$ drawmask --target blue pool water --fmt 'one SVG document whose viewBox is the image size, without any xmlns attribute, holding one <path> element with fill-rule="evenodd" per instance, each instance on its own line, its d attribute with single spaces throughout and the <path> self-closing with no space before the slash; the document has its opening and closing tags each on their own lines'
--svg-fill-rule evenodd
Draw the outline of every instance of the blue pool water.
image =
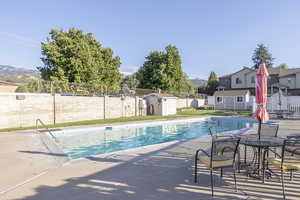
<svg viewBox="0 0 300 200">
<path fill-rule="evenodd" d="M 67 130 L 54 132 L 59 144 L 65 153 L 72 159 L 91 156 L 106 153 L 119 151 L 133 148 L 155 144 L 163 143 L 176 140 L 183 140 L 197 137 L 209 134 L 209 127 L 215 127 L 218 133 L 226 131 L 236 130 L 240 129 L 253 127 L 255 121 L 250 119 L 221 117 L 207 117 L 204 118 L 163 122 L 148 123 L 131 125 L 126 125 L 109 127 L 81 129 L 77 130 Z"/>
</svg>

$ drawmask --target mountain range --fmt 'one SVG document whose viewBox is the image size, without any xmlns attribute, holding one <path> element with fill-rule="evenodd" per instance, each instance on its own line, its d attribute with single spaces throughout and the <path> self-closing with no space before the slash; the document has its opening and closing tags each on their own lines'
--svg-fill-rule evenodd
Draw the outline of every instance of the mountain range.
<svg viewBox="0 0 300 200">
<path fill-rule="evenodd" d="M 25 83 L 31 80 L 36 80 L 40 78 L 40 75 L 38 71 L 36 70 L 17 67 L 6 65 L 0 65 L 0 80 L 3 81 L 18 83 Z"/>
<path fill-rule="evenodd" d="M 190 79 L 191 82 L 194 87 L 203 87 L 207 84 L 207 80 L 196 78 L 194 79 Z"/>
<path fill-rule="evenodd" d="M 40 74 L 38 70 L 22 68 L 13 66 L 5 65 L 0 65 L 0 80 L 3 81 L 19 83 L 25 83 L 31 80 L 36 80 L 40 78 Z M 202 87 L 206 85 L 207 83 L 207 81 L 202 79 L 196 78 L 194 79 L 190 79 L 191 82 L 194 87 Z"/>
</svg>

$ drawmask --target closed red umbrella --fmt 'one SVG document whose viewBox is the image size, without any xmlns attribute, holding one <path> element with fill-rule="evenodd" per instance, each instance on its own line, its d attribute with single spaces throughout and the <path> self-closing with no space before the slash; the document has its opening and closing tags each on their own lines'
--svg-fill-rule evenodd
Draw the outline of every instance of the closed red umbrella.
<svg viewBox="0 0 300 200">
<path fill-rule="evenodd" d="M 267 80 L 269 75 L 267 70 L 265 64 L 260 64 L 259 67 L 258 71 L 256 75 L 256 99 L 257 109 L 255 113 L 254 112 L 254 117 L 259 123 L 258 134 L 260 140 L 261 130 L 261 123 L 269 120 L 269 116 L 267 110 L 266 111 L 267 95 Z"/>
</svg>

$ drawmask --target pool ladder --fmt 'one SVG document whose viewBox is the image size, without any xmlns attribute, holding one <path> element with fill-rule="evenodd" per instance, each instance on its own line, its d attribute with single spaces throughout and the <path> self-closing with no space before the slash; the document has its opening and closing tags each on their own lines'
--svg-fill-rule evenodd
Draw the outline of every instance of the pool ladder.
<svg viewBox="0 0 300 200">
<path fill-rule="evenodd" d="M 39 132 L 40 132 L 38 129 L 40 123 L 44 129 L 45 128 L 53 139 L 57 142 L 57 138 L 56 138 L 48 127 L 49 126 L 47 126 L 43 123 L 41 119 L 37 118 L 39 119 L 36 119 L 36 131 Z"/>
</svg>

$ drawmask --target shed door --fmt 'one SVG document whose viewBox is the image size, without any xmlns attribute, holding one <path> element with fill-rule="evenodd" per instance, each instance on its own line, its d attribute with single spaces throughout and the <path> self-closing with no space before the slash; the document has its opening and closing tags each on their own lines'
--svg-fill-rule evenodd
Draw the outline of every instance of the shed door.
<svg viewBox="0 0 300 200">
<path fill-rule="evenodd" d="M 236 98 L 232 97 L 228 96 L 229 97 L 225 97 L 224 100 L 224 109 L 234 109 L 234 99 Z"/>
</svg>

